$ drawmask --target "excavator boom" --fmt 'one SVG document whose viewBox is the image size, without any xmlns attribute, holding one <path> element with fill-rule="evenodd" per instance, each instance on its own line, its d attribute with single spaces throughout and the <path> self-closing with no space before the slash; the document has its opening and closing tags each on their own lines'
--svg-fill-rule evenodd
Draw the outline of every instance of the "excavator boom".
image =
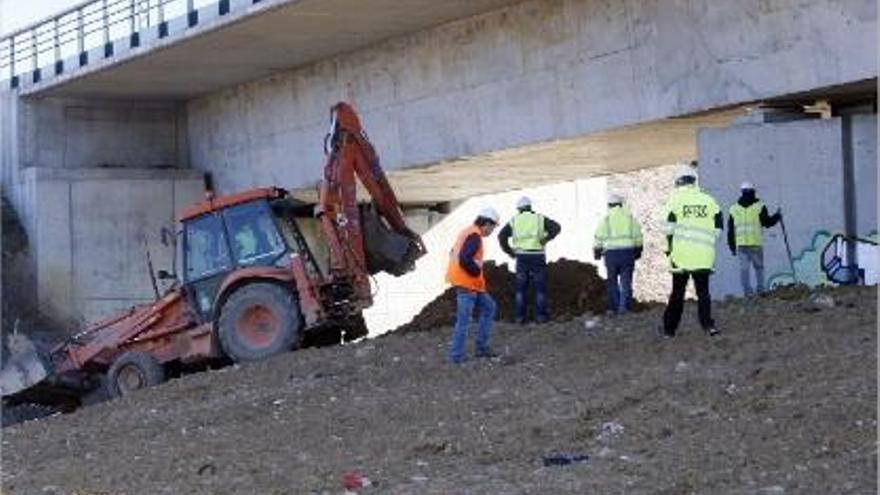
<svg viewBox="0 0 880 495">
<path fill-rule="evenodd" d="M 331 108 L 331 128 L 325 143 L 326 161 L 319 202 L 319 210 L 322 215 L 322 224 L 330 246 L 331 260 L 331 271 L 342 276 L 365 276 L 383 271 L 397 276 L 412 270 L 416 260 L 427 252 L 421 238 L 406 225 L 398 200 L 380 165 L 379 158 L 362 127 L 355 111 L 348 103 L 340 102 Z M 360 208 L 357 202 L 357 188 L 355 177 L 360 180 L 372 199 L 371 206 Z"/>
</svg>

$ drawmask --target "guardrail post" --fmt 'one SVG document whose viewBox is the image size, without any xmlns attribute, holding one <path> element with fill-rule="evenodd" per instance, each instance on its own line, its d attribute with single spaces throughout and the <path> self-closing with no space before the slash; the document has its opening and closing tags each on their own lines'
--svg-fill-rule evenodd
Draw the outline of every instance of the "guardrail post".
<svg viewBox="0 0 880 495">
<path fill-rule="evenodd" d="M 59 29 L 59 18 L 55 18 L 53 27 L 54 31 L 54 41 L 55 75 L 59 75 L 63 72 L 64 66 L 63 68 L 64 63 L 61 57 L 61 47 Z"/>
<path fill-rule="evenodd" d="M 188 26 L 192 27 L 198 24 L 198 12 L 194 6 L 194 0 L 187 0 L 187 10 Z"/>
<path fill-rule="evenodd" d="M 15 51 L 15 35 L 10 36 L 10 87 L 14 89 L 18 87 L 19 80 L 17 75 L 15 71 L 16 52 Z"/>
<path fill-rule="evenodd" d="M 159 38 L 163 38 L 168 36 L 168 25 L 164 17 L 164 4 L 165 0 L 158 0 L 158 19 L 159 23 L 158 28 L 158 34 Z"/>
<path fill-rule="evenodd" d="M 137 18 L 136 7 L 136 0 L 129 0 L 130 4 L 130 48 L 135 48 L 140 45 L 140 41 L 139 34 L 136 16 Z"/>
<path fill-rule="evenodd" d="M 41 72 L 39 67 L 37 39 L 37 28 L 35 27 L 31 29 L 31 42 L 32 68 L 33 70 L 32 75 L 32 79 L 33 83 L 38 83 L 41 79 Z"/>
<path fill-rule="evenodd" d="M 88 64 L 88 54 L 85 50 L 85 43 L 84 20 L 83 8 L 79 8 L 77 11 L 77 50 L 79 54 L 79 64 L 81 67 Z"/>
<path fill-rule="evenodd" d="M 102 16 L 103 22 L 104 44 L 104 54 L 105 58 L 111 57 L 114 52 L 113 48 L 113 44 L 110 39 L 110 33 L 109 16 L 108 9 L 107 0 L 102 0 Z"/>
</svg>

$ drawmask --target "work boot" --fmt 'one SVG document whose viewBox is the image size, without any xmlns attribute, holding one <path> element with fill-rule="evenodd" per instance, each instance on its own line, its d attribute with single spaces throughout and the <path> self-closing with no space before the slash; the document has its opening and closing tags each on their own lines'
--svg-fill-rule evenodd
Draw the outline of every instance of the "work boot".
<svg viewBox="0 0 880 495">
<path fill-rule="evenodd" d="M 474 357 L 481 358 L 492 359 L 500 357 L 500 354 L 495 352 L 490 349 L 486 349 L 486 350 L 476 352 Z"/>
<path fill-rule="evenodd" d="M 670 339 L 675 336 L 673 335 L 675 334 L 670 334 L 666 332 L 664 325 L 661 323 L 655 327 L 655 332 L 659 340 L 660 339 Z"/>
<path fill-rule="evenodd" d="M 714 326 L 707 329 L 706 330 L 708 336 L 713 337 L 720 334 L 719 330 L 717 330 Z"/>
</svg>

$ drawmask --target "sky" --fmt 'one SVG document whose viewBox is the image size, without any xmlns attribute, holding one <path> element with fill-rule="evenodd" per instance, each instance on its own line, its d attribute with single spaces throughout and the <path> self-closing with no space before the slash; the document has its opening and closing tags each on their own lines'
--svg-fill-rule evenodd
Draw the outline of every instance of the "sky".
<svg viewBox="0 0 880 495">
<path fill-rule="evenodd" d="M 38 21 L 82 2 L 84 0 L 0 0 L 0 36 L 4 35 Z"/>
</svg>

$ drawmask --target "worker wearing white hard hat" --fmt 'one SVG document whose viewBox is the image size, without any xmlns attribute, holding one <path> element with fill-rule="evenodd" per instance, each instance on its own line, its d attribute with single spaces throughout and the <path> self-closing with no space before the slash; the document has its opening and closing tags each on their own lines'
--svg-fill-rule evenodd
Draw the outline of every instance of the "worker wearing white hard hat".
<svg viewBox="0 0 880 495">
<path fill-rule="evenodd" d="M 735 204 L 729 208 L 727 236 L 727 243 L 732 255 L 737 258 L 740 270 L 740 280 L 744 296 L 749 297 L 755 294 L 751 284 L 751 271 L 754 270 L 755 275 L 757 294 L 765 292 L 763 248 L 763 229 L 772 227 L 782 220 L 782 214 L 779 208 L 774 215 L 770 215 L 767 208 L 757 196 L 755 185 L 748 181 L 743 181 L 740 186 L 740 196 Z"/>
<path fill-rule="evenodd" d="M 641 226 L 626 206 L 621 195 L 609 191 L 607 195 L 607 213 L 600 221 L 594 234 L 594 257 L 597 261 L 604 256 L 607 275 L 606 283 L 608 296 L 607 315 L 612 316 L 625 313 L 632 310 L 632 284 L 635 262 L 641 257 L 643 243 Z"/>
<path fill-rule="evenodd" d="M 478 307 L 479 317 L 478 330 L 475 339 L 476 356 L 487 358 L 496 356 L 489 347 L 489 340 L 496 312 L 496 303 L 487 290 L 483 264 L 483 238 L 490 235 L 498 224 L 500 216 L 493 207 L 485 207 L 479 211 L 473 223 L 461 231 L 450 252 L 446 276 L 446 281 L 456 288 L 457 304 L 457 311 L 449 353 L 450 361 L 457 364 L 464 360 L 467 335 L 474 307 Z"/>
<path fill-rule="evenodd" d="M 676 170 L 675 178 L 676 180 L 676 185 L 681 185 L 689 183 L 695 183 L 697 178 L 697 170 L 695 165 L 695 161 L 690 164 L 679 164 Z"/>
<path fill-rule="evenodd" d="M 529 285 L 535 289 L 535 320 L 540 323 L 549 320 L 546 285 L 546 257 L 545 250 L 546 244 L 556 237 L 561 229 L 558 223 L 547 217 L 533 211 L 531 198 L 523 196 L 516 202 L 517 212 L 499 233 L 499 242 L 503 251 L 516 260 L 516 321 L 523 324 L 526 320 L 528 304 L 526 298 Z"/>
<path fill-rule="evenodd" d="M 723 217 L 720 208 L 714 198 L 700 189 L 697 184 L 697 161 L 692 161 L 690 165 L 679 165 L 676 171 L 675 187 L 662 212 L 667 242 L 665 253 L 670 263 L 672 274 L 672 289 L 662 322 L 657 329 L 659 335 L 668 338 L 674 336 L 680 321 L 683 309 L 685 292 L 689 279 L 693 279 L 697 294 L 699 320 L 703 329 L 710 337 L 719 334 L 711 315 L 711 297 L 709 291 L 709 279 L 714 267 L 716 239 L 723 227 Z"/>
</svg>

